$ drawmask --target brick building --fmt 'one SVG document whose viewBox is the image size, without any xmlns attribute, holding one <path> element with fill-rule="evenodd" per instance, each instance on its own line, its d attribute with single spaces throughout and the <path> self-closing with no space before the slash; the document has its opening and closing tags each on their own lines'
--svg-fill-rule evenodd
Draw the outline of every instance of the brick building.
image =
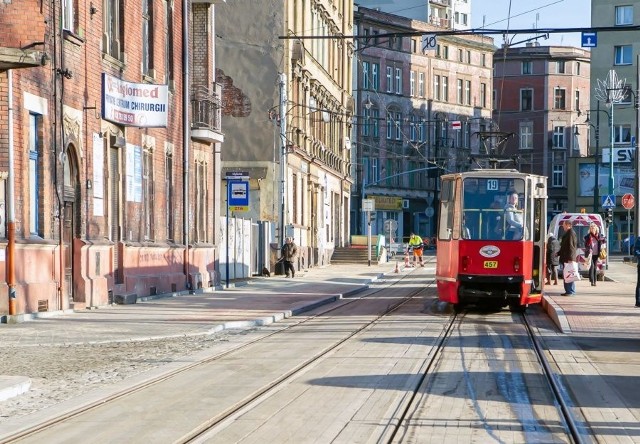
<svg viewBox="0 0 640 444">
<path fill-rule="evenodd" d="M 470 155 L 480 153 L 480 140 L 476 133 L 489 129 L 491 122 L 491 100 L 493 39 L 480 36 L 439 36 L 433 50 L 422 52 L 420 34 L 428 34 L 441 29 L 428 23 L 365 8 L 359 6 L 354 18 L 359 38 L 356 72 L 357 123 L 354 148 L 352 152 L 356 185 L 353 189 L 352 206 L 352 232 L 362 234 L 367 233 L 367 223 L 362 216 L 361 205 L 363 197 L 374 200 L 376 205 L 375 219 L 371 226 L 373 234 L 390 234 L 385 227 L 397 225 L 397 232 L 390 235 L 395 239 L 407 238 L 412 231 L 431 237 L 435 234 L 439 175 L 445 172 L 462 171 L 471 167 Z M 388 36 L 394 33 L 404 33 L 404 36 Z"/>
<path fill-rule="evenodd" d="M 214 78 L 214 1 L 188 1 L 190 37 L 184 41 L 183 11 L 179 3 L 144 0 L 132 3 L 115 0 L 92 1 L 84 0 L 41 2 L 34 0 L 19 0 L 0 4 L 0 210 L 4 268 L 0 269 L 0 313 L 18 314 L 106 305 L 112 296 L 135 294 L 139 296 L 207 287 L 215 280 L 216 242 L 219 224 L 219 159 L 223 137 L 220 129 L 219 90 Z M 188 71 L 183 66 L 183 54 L 192 54 Z M 190 72 L 189 82 L 184 82 L 183 72 Z"/>
<path fill-rule="evenodd" d="M 494 119 L 502 132 L 515 134 L 505 145 L 505 156 L 517 156 L 521 171 L 548 176 L 548 217 L 563 211 L 576 211 L 569 207 L 569 181 L 573 179 L 568 170 L 567 165 L 571 157 L 584 157 L 588 155 L 588 123 L 585 127 L 586 116 L 582 114 L 590 108 L 590 52 L 580 48 L 556 46 L 543 46 L 533 43 L 526 46 L 498 50 L 494 55 Z"/>
</svg>

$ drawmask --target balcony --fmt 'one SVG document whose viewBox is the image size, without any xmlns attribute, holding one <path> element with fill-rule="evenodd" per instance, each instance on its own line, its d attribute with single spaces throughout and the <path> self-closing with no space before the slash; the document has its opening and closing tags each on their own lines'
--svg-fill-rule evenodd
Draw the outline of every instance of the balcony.
<svg viewBox="0 0 640 444">
<path fill-rule="evenodd" d="M 194 85 L 191 100 L 192 107 L 191 124 L 191 138 L 202 140 L 212 143 L 220 143 L 224 142 L 224 136 L 221 131 L 221 85 L 214 83 L 211 90 L 205 86 L 201 85 Z"/>
<path fill-rule="evenodd" d="M 431 4 L 438 5 L 446 7 L 449 7 L 451 4 L 451 0 L 430 0 L 429 3 Z"/>
<path fill-rule="evenodd" d="M 450 19 L 444 18 L 442 18 L 438 16 L 431 15 L 430 17 L 429 15 L 429 23 L 435 26 L 448 29 L 450 28 Z"/>
</svg>

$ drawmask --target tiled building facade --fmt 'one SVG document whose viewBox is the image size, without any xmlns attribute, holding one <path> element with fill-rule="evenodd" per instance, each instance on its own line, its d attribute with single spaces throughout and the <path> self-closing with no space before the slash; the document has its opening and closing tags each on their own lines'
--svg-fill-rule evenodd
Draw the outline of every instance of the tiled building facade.
<svg viewBox="0 0 640 444">
<path fill-rule="evenodd" d="M 105 305 L 118 295 L 146 295 L 206 287 L 216 281 L 216 239 L 219 223 L 219 159 L 223 138 L 220 127 L 219 105 L 220 91 L 214 80 L 214 6 L 209 2 L 189 2 L 189 38 L 184 40 L 183 11 L 178 3 L 151 0 L 129 3 L 116 0 L 47 2 L 20 0 L 0 5 L 0 185 L 3 255 L 0 313 L 18 314 Z M 184 81 L 183 54 L 192 54 L 189 83 Z M 185 121 L 185 107 L 190 120 Z"/>
</svg>

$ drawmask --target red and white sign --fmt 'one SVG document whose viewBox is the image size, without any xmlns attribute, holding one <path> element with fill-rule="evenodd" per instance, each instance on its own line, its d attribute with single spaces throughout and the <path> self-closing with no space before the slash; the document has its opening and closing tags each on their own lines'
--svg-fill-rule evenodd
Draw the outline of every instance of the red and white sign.
<svg viewBox="0 0 640 444">
<path fill-rule="evenodd" d="M 109 121 L 126 126 L 145 127 L 167 127 L 168 115 L 168 86 L 164 85 L 128 82 L 103 73 L 102 78 L 102 118 Z"/>
<path fill-rule="evenodd" d="M 635 204 L 635 200 L 633 194 L 628 193 L 623 195 L 622 200 L 622 204 L 624 208 L 628 210 L 633 208 Z"/>
<path fill-rule="evenodd" d="M 462 125 L 461 126 L 461 121 L 451 121 L 451 129 L 461 129 Z"/>
</svg>

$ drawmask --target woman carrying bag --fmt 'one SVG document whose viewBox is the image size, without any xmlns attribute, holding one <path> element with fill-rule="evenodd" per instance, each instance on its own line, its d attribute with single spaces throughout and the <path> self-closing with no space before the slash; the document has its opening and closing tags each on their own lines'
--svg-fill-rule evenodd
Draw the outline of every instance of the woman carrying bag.
<svg viewBox="0 0 640 444">
<path fill-rule="evenodd" d="M 591 285 L 596 287 L 597 275 L 597 260 L 606 258 L 605 238 L 599 232 L 599 227 L 594 223 L 590 223 L 589 233 L 584 238 L 584 250 L 585 259 L 590 260 L 589 277 Z"/>
</svg>

